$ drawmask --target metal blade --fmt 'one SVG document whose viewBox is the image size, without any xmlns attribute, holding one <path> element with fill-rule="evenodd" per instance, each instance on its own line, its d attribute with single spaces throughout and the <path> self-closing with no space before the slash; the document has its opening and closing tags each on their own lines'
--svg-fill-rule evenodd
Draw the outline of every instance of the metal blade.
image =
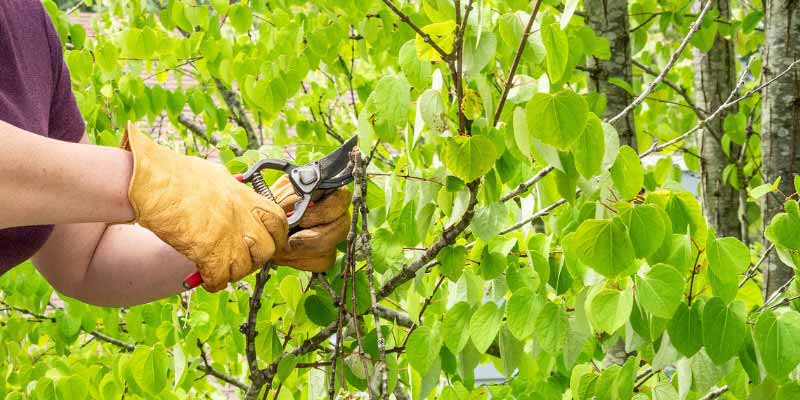
<svg viewBox="0 0 800 400">
<path fill-rule="evenodd" d="M 349 165 L 349 153 L 354 149 L 357 144 L 358 136 L 353 136 L 342 144 L 339 148 L 318 161 L 321 175 L 320 178 L 323 181 L 340 174 Z"/>
</svg>

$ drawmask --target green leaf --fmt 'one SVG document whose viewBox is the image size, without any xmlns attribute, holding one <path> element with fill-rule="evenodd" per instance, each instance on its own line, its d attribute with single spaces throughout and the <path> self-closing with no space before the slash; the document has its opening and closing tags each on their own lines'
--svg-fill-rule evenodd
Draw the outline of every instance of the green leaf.
<svg viewBox="0 0 800 400">
<path fill-rule="evenodd" d="M 663 383 L 654 387 L 652 393 L 652 400 L 679 400 L 680 398 L 678 393 L 673 386 L 669 383 Z"/>
<path fill-rule="evenodd" d="M 745 272 L 750 263 L 750 255 L 748 247 L 734 237 L 728 237 L 717 239 L 714 234 L 712 229 L 708 237 L 706 246 L 707 256 L 709 263 L 710 278 L 714 294 L 727 302 L 731 301 L 737 296 L 739 276 Z"/>
<path fill-rule="evenodd" d="M 534 137 L 544 143 L 565 151 L 579 139 L 585 128 L 588 118 L 588 107 L 584 99 L 576 93 L 570 90 L 562 90 L 554 95 L 543 93 L 536 93 L 526 108 L 528 129 L 534 132 Z"/>
<path fill-rule="evenodd" d="M 430 62 L 418 60 L 416 54 L 416 48 L 413 40 L 408 40 L 400 49 L 398 58 L 398 62 L 401 70 L 415 88 L 425 88 L 430 86 L 432 75 L 432 66 Z"/>
<path fill-rule="evenodd" d="M 462 110 L 465 116 L 469 120 L 475 120 L 480 117 L 483 113 L 482 105 L 480 97 L 478 92 L 470 89 L 466 89 L 464 94 L 464 98 L 462 104 Z"/>
<path fill-rule="evenodd" d="M 644 183 L 644 171 L 637 153 L 628 145 L 620 147 L 618 156 L 611 168 L 611 177 L 615 187 L 619 193 L 619 197 L 626 200 L 631 199 L 641 191 Z"/>
<path fill-rule="evenodd" d="M 445 313 L 441 329 L 444 337 L 444 343 L 453 354 L 457 354 L 461 352 L 466 345 L 469 339 L 469 323 L 472 316 L 472 307 L 467 302 L 458 302 Z"/>
<path fill-rule="evenodd" d="M 281 360 L 278 366 L 277 373 L 277 377 L 280 382 L 284 382 L 295 368 L 298 362 L 298 360 L 296 356 L 292 354 L 289 354 Z"/>
<path fill-rule="evenodd" d="M 774 216 L 765 232 L 766 237 L 775 244 L 789 249 L 800 250 L 800 235 L 796 234 L 800 231 L 800 210 L 796 201 L 790 200 L 785 203 L 785 213 L 780 213 Z"/>
<path fill-rule="evenodd" d="M 578 141 L 573 144 L 572 149 L 576 169 L 583 177 L 588 178 L 597 175 L 601 172 L 602 163 L 605 150 L 605 139 L 603 131 L 602 122 L 594 113 L 589 113 L 587 122 L 584 130 Z"/>
<path fill-rule="evenodd" d="M 612 334 L 624 325 L 629 319 L 633 305 L 633 293 L 629 285 L 624 289 L 620 290 L 609 287 L 605 285 L 596 285 L 588 294 L 586 300 L 586 312 L 589 319 L 598 332 L 606 332 Z"/>
<path fill-rule="evenodd" d="M 89 383 L 83 377 L 75 376 L 69 376 L 71 377 L 61 378 L 56 381 L 56 389 L 57 397 L 54 398 L 60 400 L 62 399 L 69 400 L 80 400 L 88 398 L 89 392 L 87 389 Z"/>
<path fill-rule="evenodd" d="M 390 141 L 395 139 L 399 136 L 396 131 L 396 127 L 406 123 L 408 115 L 408 109 L 411 101 L 410 96 L 410 87 L 408 82 L 404 76 L 386 75 L 378 81 L 374 89 L 367 99 L 361 118 L 367 118 L 370 122 L 375 127 L 379 137 Z"/>
<path fill-rule="evenodd" d="M 683 295 L 684 280 L 682 274 L 673 266 L 666 264 L 656 264 L 650 268 L 643 278 L 637 275 L 635 278 L 639 302 L 646 311 L 655 316 L 661 318 L 668 319 L 672 317 L 680 303 Z"/>
<path fill-rule="evenodd" d="M 433 332 L 429 326 L 423 325 L 413 331 L 408 340 L 406 354 L 410 365 L 422 375 L 431 368 L 439 357 L 439 352 L 442 345 L 441 339 L 438 332 Z"/>
<path fill-rule="evenodd" d="M 522 154 L 528 157 L 531 155 L 532 147 L 532 136 L 527 126 L 526 111 L 523 107 L 516 107 L 514 110 L 512 120 L 514 137 L 517 147 Z"/>
<path fill-rule="evenodd" d="M 524 287 L 513 293 L 508 302 L 506 311 L 507 317 L 507 324 L 510 331 L 517 339 L 524 340 L 530 336 L 535 331 L 535 323 L 539 312 L 544 305 L 544 298 L 535 294 L 531 289 Z"/>
<path fill-rule="evenodd" d="M 454 21 L 450 20 L 447 21 L 435 23 L 422 27 L 421 30 L 429 36 L 444 52 L 449 53 L 452 49 L 455 38 L 455 31 L 456 25 Z M 430 61 L 440 61 L 441 57 L 439 53 L 419 35 L 416 35 L 415 44 L 418 59 Z"/>
<path fill-rule="evenodd" d="M 739 349 L 743 343 L 746 332 L 745 325 L 746 314 L 745 305 L 741 300 L 737 300 L 727 306 L 722 299 L 713 296 L 704 306 L 702 319 L 703 333 L 703 343 L 710 358 L 717 364 L 722 364 L 738 353 Z"/>
<path fill-rule="evenodd" d="M 634 263 L 634 249 L 625 226 L 618 217 L 611 220 L 590 219 L 583 222 L 579 227 L 575 235 L 575 247 L 579 260 L 605 277 L 614 278 L 628 271 Z"/>
<path fill-rule="evenodd" d="M 703 345 L 703 340 L 701 312 L 702 303 L 696 302 L 689 308 L 685 302 L 680 304 L 667 326 L 667 330 L 671 341 L 674 347 L 682 354 L 687 357 L 693 356 Z"/>
<path fill-rule="evenodd" d="M 504 202 L 496 202 L 484 207 L 479 208 L 475 213 L 474 217 L 470 224 L 473 233 L 483 240 L 488 241 L 496 237 L 503 227 L 502 225 L 507 215 L 507 210 Z"/>
<path fill-rule="evenodd" d="M 306 315 L 310 321 L 319 326 L 326 326 L 338 318 L 338 310 L 334 306 L 330 296 L 318 294 L 313 294 L 306 298 L 304 304 L 304 308 Z"/>
<path fill-rule="evenodd" d="M 773 185 L 769 183 L 767 183 L 748 190 L 748 194 L 752 199 L 757 200 L 774 190 Z"/>
<path fill-rule="evenodd" d="M 780 314 L 771 310 L 765 310 L 758 319 L 755 327 L 754 338 L 757 347 L 764 367 L 769 374 L 779 379 L 783 378 L 800 363 L 800 315 L 797 311 L 789 310 Z"/>
<path fill-rule="evenodd" d="M 459 136 L 449 139 L 445 148 L 444 161 L 445 166 L 457 177 L 466 182 L 471 182 L 483 176 L 491 170 L 498 156 L 496 149 L 492 141 L 485 136 L 481 135 L 479 136 Z"/>
<path fill-rule="evenodd" d="M 796 193 L 800 194 L 800 175 L 795 175 L 794 177 L 793 186 L 794 184 L 795 193 Z"/>
<path fill-rule="evenodd" d="M 563 307 L 554 303 L 547 302 L 542 309 L 536 319 L 535 326 L 536 336 L 543 350 L 552 355 L 559 354 L 565 342 L 568 329 L 568 316 Z"/>
<path fill-rule="evenodd" d="M 141 346 L 137 346 L 133 353 L 129 366 L 136 383 L 149 394 L 155 395 L 161 392 L 167 386 L 167 372 L 169 365 L 169 359 L 163 344 L 157 344 L 153 347 Z"/>
<path fill-rule="evenodd" d="M 440 262 L 440 266 L 439 268 L 443 275 L 455 283 L 461 276 L 466 262 L 467 252 L 468 254 L 466 247 L 462 246 L 448 246 L 441 250 L 437 258 Z"/>
<path fill-rule="evenodd" d="M 239 3 L 231 6 L 229 10 L 228 17 L 231 24 L 238 33 L 246 33 L 249 31 L 252 24 L 253 17 L 251 9 L 245 4 Z"/>
<path fill-rule="evenodd" d="M 475 347 L 480 353 L 484 353 L 494 340 L 497 335 L 501 325 L 503 315 L 502 312 L 495 303 L 490 301 L 481 305 L 478 309 L 472 316 L 470 320 L 469 329 L 470 337 Z"/>
<path fill-rule="evenodd" d="M 560 29 L 557 23 L 543 25 L 541 37 L 546 50 L 546 62 L 547 72 L 551 82 L 559 82 L 564 75 L 568 63 L 569 55 L 569 44 L 566 33 Z"/>
<path fill-rule="evenodd" d="M 427 126 L 432 130 L 439 132 L 444 131 L 446 127 L 445 110 L 440 92 L 432 89 L 427 89 L 418 99 L 418 109 L 421 113 L 421 117 L 425 125 Z"/>
<path fill-rule="evenodd" d="M 636 257 L 641 258 L 648 257 L 661 247 L 666 237 L 666 228 L 662 217 L 657 207 L 649 204 L 627 207 L 620 212 L 620 218 L 624 222 L 628 229 L 629 235 L 635 251 Z"/>
</svg>

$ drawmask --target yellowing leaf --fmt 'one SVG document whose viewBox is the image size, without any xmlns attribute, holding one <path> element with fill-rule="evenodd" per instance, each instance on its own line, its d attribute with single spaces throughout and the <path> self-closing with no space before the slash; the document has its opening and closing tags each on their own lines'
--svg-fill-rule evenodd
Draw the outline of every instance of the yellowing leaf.
<svg viewBox="0 0 800 400">
<path fill-rule="evenodd" d="M 421 28 L 444 52 L 451 53 L 455 37 L 454 33 L 456 26 L 454 21 L 450 20 L 445 22 L 434 23 Z M 421 35 L 416 35 L 415 44 L 417 51 L 417 58 L 421 60 L 434 61 L 441 61 L 440 53 L 429 44 L 425 40 Z"/>
</svg>

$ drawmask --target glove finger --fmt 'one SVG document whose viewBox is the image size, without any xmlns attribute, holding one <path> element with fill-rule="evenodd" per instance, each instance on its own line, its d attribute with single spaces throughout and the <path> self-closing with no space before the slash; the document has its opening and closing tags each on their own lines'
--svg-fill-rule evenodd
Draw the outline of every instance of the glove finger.
<svg viewBox="0 0 800 400">
<path fill-rule="evenodd" d="M 301 230 L 293 235 L 289 238 L 289 246 L 293 252 L 300 257 L 310 254 L 314 255 L 329 251 L 334 248 L 339 243 L 345 240 L 349 231 L 349 213 L 345 213 L 329 224 L 319 225 Z"/>
<path fill-rule="evenodd" d="M 293 263 L 292 267 L 300 270 L 312 272 L 324 272 L 330 269 L 336 260 L 336 253 L 333 251 L 321 255 L 317 257 L 300 260 Z"/>
<path fill-rule="evenodd" d="M 282 248 L 287 245 L 288 225 L 285 215 L 275 213 L 280 213 L 279 208 L 268 200 L 259 198 L 266 203 L 267 208 L 254 208 L 252 212 L 256 220 L 260 222 L 263 228 L 246 236 L 253 241 L 253 245 L 248 244 L 252 258 L 256 264 L 265 263 L 273 256 L 277 248 Z M 274 208 L 272 212 L 266 211 Z"/>
<path fill-rule="evenodd" d="M 266 263 L 265 254 L 269 252 L 271 247 L 274 253 L 274 244 L 269 240 L 265 241 L 268 243 L 261 243 L 249 236 L 245 236 L 242 243 L 242 247 L 233 258 L 229 267 L 230 271 L 229 281 L 235 282 L 245 277 L 258 267 Z"/>
<path fill-rule="evenodd" d="M 347 212 L 349 208 L 352 195 L 350 191 L 347 187 L 341 187 L 328 196 L 324 198 L 320 201 L 315 203 L 314 207 L 308 209 L 300 223 L 301 228 L 308 228 L 331 223 L 339 218 Z"/>
<path fill-rule="evenodd" d="M 226 288 L 229 281 L 229 272 L 228 268 L 210 265 L 204 265 L 198 264 L 197 268 L 203 279 L 203 287 L 210 292 L 216 292 Z"/>
<path fill-rule="evenodd" d="M 300 199 L 294 192 L 294 189 L 287 175 L 283 175 L 269 188 L 275 197 L 277 203 L 283 208 L 285 212 L 292 210 L 294 203 Z"/>
</svg>

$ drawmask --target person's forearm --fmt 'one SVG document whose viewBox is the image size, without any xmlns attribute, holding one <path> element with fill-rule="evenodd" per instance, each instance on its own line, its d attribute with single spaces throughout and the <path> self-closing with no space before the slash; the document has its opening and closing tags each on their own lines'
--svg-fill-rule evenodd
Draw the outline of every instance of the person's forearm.
<svg viewBox="0 0 800 400">
<path fill-rule="evenodd" d="M 63 142 L 32 134 L 0 121 L 0 229 L 18 226 L 91 222 L 124 222 L 134 219 L 134 212 L 128 200 L 127 192 L 132 172 L 132 158 L 129 152 L 113 148 Z"/>
<path fill-rule="evenodd" d="M 183 291 L 182 282 L 187 275 L 196 270 L 194 263 L 162 241 L 151 232 L 137 225 L 112 225 L 105 227 L 101 224 L 72 224 L 57 226 L 47 243 L 34 258 L 35 265 L 46 278 L 59 292 L 88 303 L 103 306 L 129 306 L 146 303 L 174 295 Z"/>
</svg>

